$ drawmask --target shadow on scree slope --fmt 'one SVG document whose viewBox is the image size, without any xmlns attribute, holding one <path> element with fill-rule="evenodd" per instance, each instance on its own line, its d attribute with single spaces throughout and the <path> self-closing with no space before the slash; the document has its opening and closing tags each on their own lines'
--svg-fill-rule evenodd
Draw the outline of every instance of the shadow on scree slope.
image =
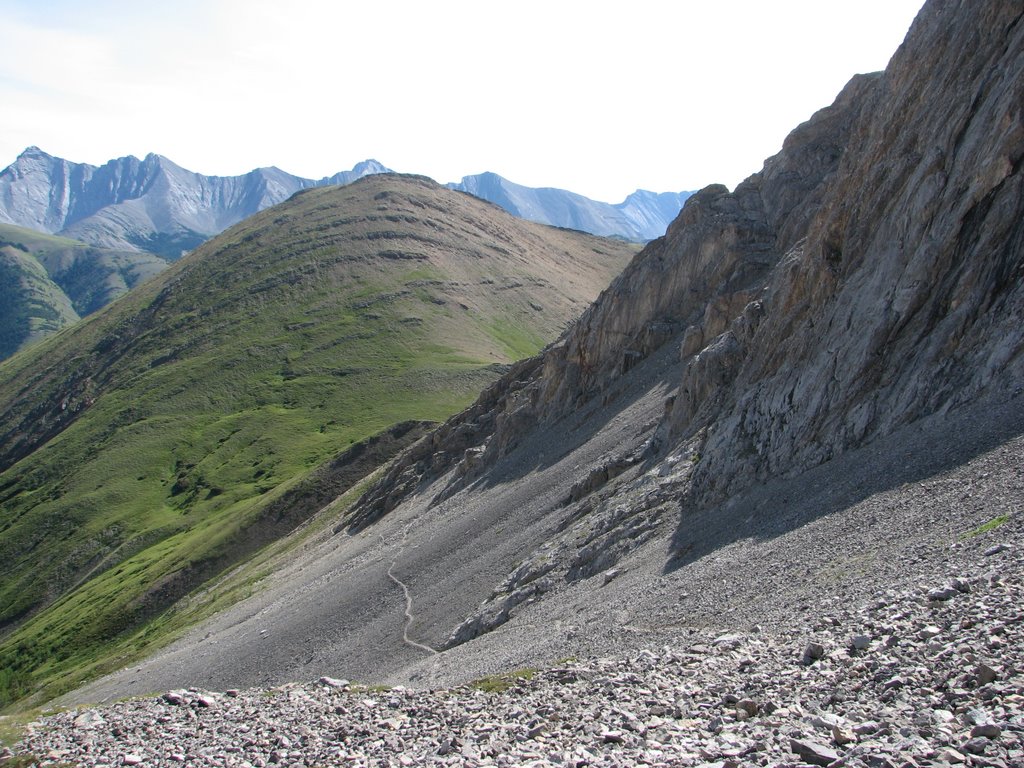
<svg viewBox="0 0 1024 768">
<path fill-rule="evenodd" d="M 742 539 L 770 540 L 822 518 L 852 507 L 869 497 L 944 474 L 1024 434 L 1024 397 L 1017 393 L 1005 400 L 979 402 L 924 417 L 878 439 L 792 477 L 776 478 L 752 487 L 720 504 L 701 506 L 690 497 L 680 500 L 679 521 L 670 545 L 664 574 L 675 571 Z"/>
</svg>

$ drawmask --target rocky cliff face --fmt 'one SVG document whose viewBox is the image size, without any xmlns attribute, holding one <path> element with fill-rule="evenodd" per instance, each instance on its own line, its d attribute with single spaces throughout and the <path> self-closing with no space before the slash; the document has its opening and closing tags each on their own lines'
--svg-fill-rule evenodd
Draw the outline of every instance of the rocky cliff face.
<svg viewBox="0 0 1024 768">
<path fill-rule="evenodd" d="M 378 516 L 402 503 L 395 481 L 441 501 L 464 489 L 479 495 L 519 445 L 565 431 L 567 423 L 616 412 L 651 369 L 648 358 L 677 356 L 678 366 L 662 416 L 641 450 L 612 452 L 584 467 L 564 500 L 566 520 L 559 533 L 524 560 L 448 641 L 463 642 L 507 620 L 512 610 L 559 584 L 598 573 L 641 544 L 667 506 L 706 509 L 771 478 L 792 477 L 928 417 L 940 419 L 967 404 L 1015 399 L 1024 387 L 1024 185 L 1020 171 L 1024 148 L 1024 3 L 936 1 L 927 4 L 885 73 L 854 77 L 835 102 L 792 132 L 781 151 L 734 191 L 711 186 L 691 197 L 664 237 L 651 243 L 570 330 L 540 358 L 492 388 L 475 409 L 456 417 L 422 454 L 408 453 L 362 501 L 361 516 Z"/>
<path fill-rule="evenodd" d="M 389 171 L 374 160 L 359 163 L 351 170 L 318 180 L 303 179 L 273 168 L 262 168 L 238 177 L 213 177 L 188 171 L 161 156 L 152 153 L 142 160 L 130 156 L 111 161 L 100 167 L 71 162 L 51 156 L 36 147 L 30 147 L 0 174 L 0 221 L 50 233 L 59 233 L 97 246 L 148 251 L 173 259 L 226 228 L 309 187 L 349 183 L 366 175 Z"/>
<path fill-rule="evenodd" d="M 592 200 L 576 193 L 554 188 L 530 188 L 512 182 L 491 172 L 464 177 L 459 183 L 448 184 L 449 188 L 467 192 L 497 205 L 516 216 L 540 223 L 584 231 L 603 236 L 613 236 L 639 242 L 647 241 L 660 236 L 679 212 L 690 192 L 674 192 L 656 193 L 640 189 L 628 196 L 622 203 L 612 204 Z"/>
<path fill-rule="evenodd" d="M 1016 390 L 1024 379 L 1021 276 L 1024 257 L 1024 199 L 1020 169 L 1024 148 L 1024 25 L 1018 24 L 1024 4 L 929 3 L 885 74 L 856 76 L 832 104 L 790 134 L 782 151 L 730 194 L 724 187 L 708 187 L 691 198 L 664 237 L 650 244 L 561 340 L 546 353 L 521 422 L 548 424 L 595 398 L 609 399 L 630 368 L 666 343 L 677 346 L 685 368 L 658 435 L 660 451 L 706 430 L 697 484 L 720 495 L 767 476 L 806 469 L 917 418 L 971 401 L 992 388 Z M 498 430 L 492 442 L 505 446 L 515 438 Z"/>
<path fill-rule="evenodd" d="M 775 227 L 782 255 L 751 304 L 731 317 L 728 329 L 681 353 L 690 356 L 667 425 L 672 440 L 709 430 L 696 485 L 705 496 L 720 497 L 765 477 L 803 470 L 930 414 L 952 410 L 987 394 L 1017 392 L 1024 381 L 1023 327 L 1024 207 L 1021 166 L 1024 149 L 1024 46 L 1023 3 L 939 3 L 927 5 L 885 74 L 853 99 L 861 104 L 834 172 L 826 179 L 809 215 Z M 700 397 L 712 386 L 718 397 Z"/>
</svg>

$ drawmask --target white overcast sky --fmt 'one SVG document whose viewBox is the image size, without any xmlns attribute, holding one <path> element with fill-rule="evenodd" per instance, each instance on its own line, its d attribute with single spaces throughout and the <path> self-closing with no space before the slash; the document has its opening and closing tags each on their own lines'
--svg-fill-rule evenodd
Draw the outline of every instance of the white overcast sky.
<svg viewBox="0 0 1024 768">
<path fill-rule="evenodd" d="M 521 184 L 564 188 L 614 203 L 636 188 L 679 191 L 719 181 L 733 187 L 779 150 L 788 131 L 830 102 L 854 73 L 883 69 L 924 0 L 628 0 L 413 1 L 261 0 L 0 0 L 0 167 L 8 165 L 29 144 L 76 162 L 100 164 L 112 158 L 156 152 L 193 171 L 228 176 L 271 164 L 298 175 L 320 179 L 372 156 L 397 171 L 425 174 L 443 182 L 491 170 Z"/>
</svg>

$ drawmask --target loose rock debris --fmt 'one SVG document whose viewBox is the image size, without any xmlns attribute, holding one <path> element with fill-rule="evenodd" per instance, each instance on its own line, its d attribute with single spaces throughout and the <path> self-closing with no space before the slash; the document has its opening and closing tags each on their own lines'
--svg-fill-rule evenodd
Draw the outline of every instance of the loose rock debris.
<svg viewBox="0 0 1024 768">
<path fill-rule="evenodd" d="M 160 696 L 48 716 L 33 724 L 15 752 L 34 755 L 41 764 L 173 766 L 535 766 L 716 766 L 844 766 L 874 768 L 957 766 L 1022 767 L 1024 758 L 1024 557 L 1011 548 L 975 561 L 976 571 L 939 584 L 925 583 L 910 591 L 880 591 L 865 605 L 834 608 L 811 623 L 794 623 L 794 633 L 734 632 L 719 637 L 695 630 L 673 647 L 637 651 L 629 656 L 570 661 L 548 670 L 444 690 L 374 689 L 331 678 L 267 690 L 226 691 L 174 690 Z"/>
</svg>

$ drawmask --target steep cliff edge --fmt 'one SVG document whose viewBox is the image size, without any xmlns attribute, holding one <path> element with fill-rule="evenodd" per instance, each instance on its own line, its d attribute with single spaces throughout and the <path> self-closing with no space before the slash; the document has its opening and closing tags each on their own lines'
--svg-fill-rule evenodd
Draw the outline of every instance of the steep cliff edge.
<svg viewBox="0 0 1024 768">
<path fill-rule="evenodd" d="M 733 318 L 731 328 L 690 359 L 668 422 L 672 437 L 691 435 L 706 425 L 709 431 L 695 483 L 704 493 L 720 499 L 755 480 L 805 469 L 929 414 L 948 411 L 999 390 L 1014 394 L 1024 382 L 1022 263 L 1024 259 L 1024 199 L 1021 171 L 1024 141 L 1021 106 L 1024 102 L 1024 3 L 928 4 L 884 76 L 868 94 L 838 166 L 805 233 L 773 271 L 753 306 Z M 721 388 L 713 401 L 699 395 L 711 385 Z"/>
</svg>

